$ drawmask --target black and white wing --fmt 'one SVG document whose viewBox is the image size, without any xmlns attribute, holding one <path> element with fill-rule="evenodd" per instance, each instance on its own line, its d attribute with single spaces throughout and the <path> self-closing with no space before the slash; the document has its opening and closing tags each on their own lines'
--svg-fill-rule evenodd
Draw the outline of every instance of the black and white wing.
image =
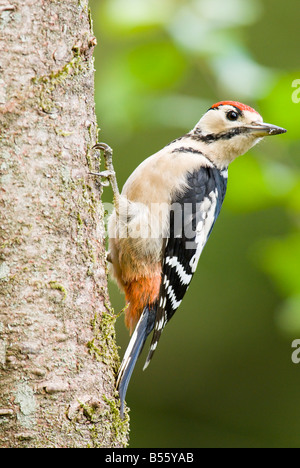
<svg viewBox="0 0 300 468">
<path fill-rule="evenodd" d="M 171 318 L 179 306 L 188 288 L 197 267 L 199 258 L 220 211 L 225 195 L 227 183 L 227 171 L 221 171 L 215 167 L 203 167 L 199 170 L 188 174 L 187 178 L 188 186 L 184 193 L 175 199 L 170 211 L 170 233 L 165 242 L 162 270 L 162 279 L 153 334 L 149 352 L 143 369 L 147 367 L 157 346 L 160 336 L 166 324 Z"/>
</svg>

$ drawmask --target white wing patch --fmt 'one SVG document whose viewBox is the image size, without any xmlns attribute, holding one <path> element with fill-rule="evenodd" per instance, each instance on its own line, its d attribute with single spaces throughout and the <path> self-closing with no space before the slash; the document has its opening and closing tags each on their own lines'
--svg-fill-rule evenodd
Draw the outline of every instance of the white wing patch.
<svg viewBox="0 0 300 468">
<path fill-rule="evenodd" d="M 197 248 L 195 253 L 191 259 L 189 264 L 193 273 L 195 272 L 198 264 L 199 259 L 208 238 L 211 229 L 215 220 L 215 214 L 217 203 L 218 192 L 217 187 L 215 190 L 210 192 L 208 196 L 203 201 L 200 206 L 200 211 L 206 215 L 201 217 L 203 218 L 197 224 L 195 241 L 197 245 Z"/>
</svg>

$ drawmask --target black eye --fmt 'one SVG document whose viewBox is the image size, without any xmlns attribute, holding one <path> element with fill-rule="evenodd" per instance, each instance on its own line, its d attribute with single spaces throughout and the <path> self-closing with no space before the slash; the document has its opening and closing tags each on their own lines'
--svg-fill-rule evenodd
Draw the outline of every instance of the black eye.
<svg viewBox="0 0 300 468">
<path fill-rule="evenodd" d="M 231 121 L 235 121 L 237 120 L 239 116 L 237 112 L 233 111 L 229 111 L 227 114 L 227 119 Z"/>
</svg>

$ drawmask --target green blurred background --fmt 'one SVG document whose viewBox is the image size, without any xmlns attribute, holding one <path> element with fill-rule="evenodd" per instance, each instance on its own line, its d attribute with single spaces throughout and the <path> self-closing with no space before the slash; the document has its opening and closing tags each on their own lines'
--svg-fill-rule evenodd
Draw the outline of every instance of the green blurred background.
<svg viewBox="0 0 300 468">
<path fill-rule="evenodd" d="M 133 375 L 127 396 L 131 420 L 131 447 L 300 447 L 300 366 L 291 362 L 292 341 L 300 337 L 300 181 L 299 172 L 300 80 L 299 46 L 299 0 L 114 0 L 89 0 L 98 44 L 95 53 L 96 81 L 96 108 L 101 129 L 99 140 L 109 143 L 114 148 L 114 161 L 120 187 L 141 161 L 193 127 L 207 109 L 218 100 L 239 100 L 255 107 L 267 122 L 287 128 L 288 134 L 268 139 L 231 165 L 228 190 L 222 212 L 200 260 L 197 272 L 183 303 L 164 333 L 153 361 L 146 372 L 142 372 L 145 350 Z M 118 341 L 123 355 L 129 339 L 121 316 L 117 322 Z M 110 290 L 112 303 L 117 313 L 124 307 L 124 298 L 111 281 Z M 112 195 L 109 187 L 104 194 L 104 201 L 111 201 Z"/>
</svg>

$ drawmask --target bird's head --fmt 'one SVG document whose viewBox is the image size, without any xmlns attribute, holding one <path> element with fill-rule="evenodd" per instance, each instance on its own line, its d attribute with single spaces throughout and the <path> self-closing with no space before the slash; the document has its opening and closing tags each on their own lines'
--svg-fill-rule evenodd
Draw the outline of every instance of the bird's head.
<svg viewBox="0 0 300 468">
<path fill-rule="evenodd" d="M 215 104 L 205 113 L 192 132 L 193 136 L 208 145 L 208 151 L 219 165 L 228 165 L 232 160 L 248 151 L 248 150 L 266 136 L 281 134 L 287 132 L 283 128 L 263 122 L 263 119 L 259 113 L 252 108 L 244 104 L 233 101 L 223 101 Z"/>
</svg>

